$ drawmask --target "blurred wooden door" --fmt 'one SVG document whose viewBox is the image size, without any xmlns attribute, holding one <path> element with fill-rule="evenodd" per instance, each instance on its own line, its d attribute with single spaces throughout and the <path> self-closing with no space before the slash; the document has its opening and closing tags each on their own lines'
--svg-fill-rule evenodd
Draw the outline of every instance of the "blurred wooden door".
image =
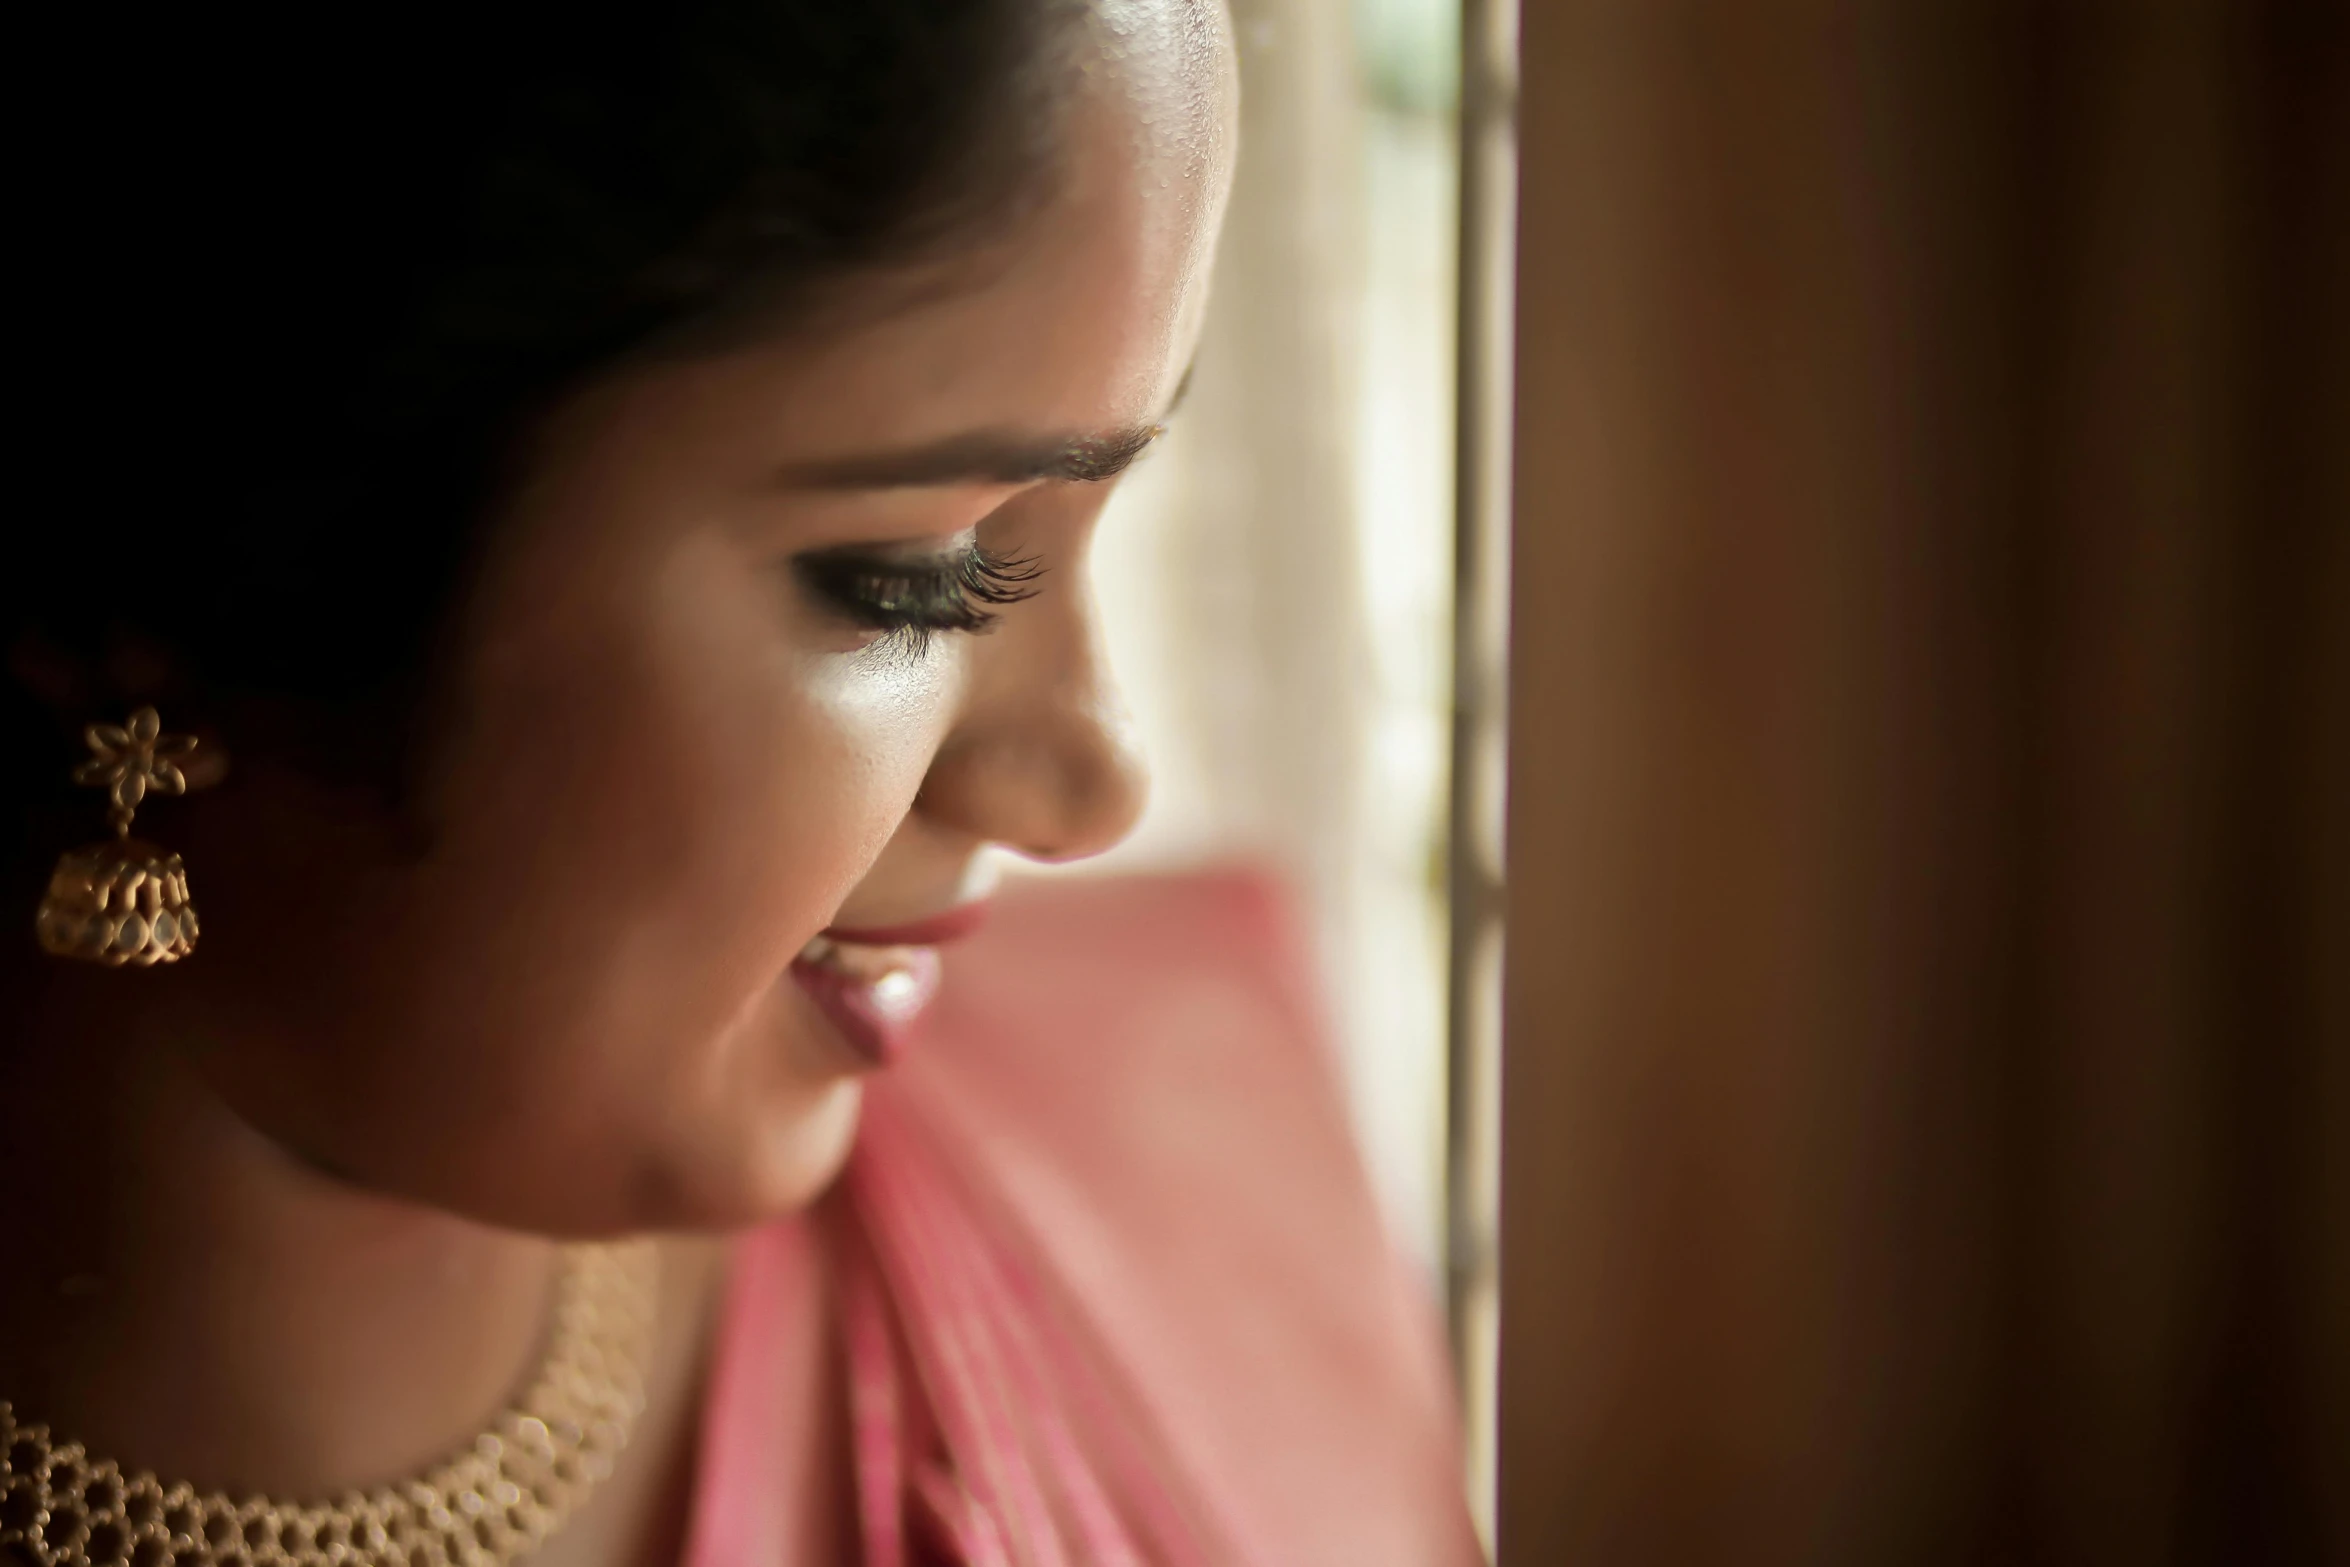
<svg viewBox="0 0 2350 1567">
<path fill-rule="evenodd" d="M 1524 18 L 1503 1130 L 1499 1556 L 1504 1564 L 2350 1562 L 2350 208 L 2350 51 L 2339 6 L 2151 0 L 2137 6 L 1530 0 Z"/>
</svg>

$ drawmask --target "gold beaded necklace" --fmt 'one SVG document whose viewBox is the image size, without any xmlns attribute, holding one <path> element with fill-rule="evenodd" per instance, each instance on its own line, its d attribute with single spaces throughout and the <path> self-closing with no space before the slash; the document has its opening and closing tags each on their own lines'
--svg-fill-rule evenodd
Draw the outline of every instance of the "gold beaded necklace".
<svg viewBox="0 0 2350 1567">
<path fill-rule="evenodd" d="M 310 1506 L 197 1492 L 90 1457 L 79 1443 L 54 1441 L 45 1426 L 16 1424 L 9 1403 L 0 1400 L 0 1546 L 19 1546 L 41 1567 L 506 1567 L 544 1542 L 609 1474 L 645 1403 L 644 1375 L 653 1333 L 658 1259 L 650 1242 L 573 1248 L 562 1273 L 546 1357 L 531 1387 L 491 1428 L 418 1479 Z"/>
</svg>

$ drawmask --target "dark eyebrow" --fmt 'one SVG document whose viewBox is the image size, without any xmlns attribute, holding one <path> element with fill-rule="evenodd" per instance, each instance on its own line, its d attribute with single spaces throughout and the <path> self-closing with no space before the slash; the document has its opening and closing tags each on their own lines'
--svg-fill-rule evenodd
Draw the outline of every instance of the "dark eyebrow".
<svg viewBox="0 0 2350 1567">
<path fill-rule="evenodd" d="M 796 487 L 843 490 L 944 486 L 958 484 L 1022 484 L 1053 480 L 1087 483 L 1105 482 L 1126 470 L 1168 427 L 1162 422 L 1092 435 L 1027 436 L 999 431 L 975 431 L 912 447 L 811 460 L 786 466 L 782 481 Z M 1188 370 L 1170 399 L 1164 417 L 1171 418 L 1190 386 Z"/>
<path fill-rule="evenodd" d="M 1047 480 L 1102 482 L 1122 472 L 1165 430 L 1163 424 L 1097 435 L 1035 438 L 999 432 L 972 432 L 913 447 L 806 461 L 785 468 L 784 481 L 795 486 L 825 489 L 863 489 L 940 486 L 964 483 L 1021 484 Z"/>
</svg>

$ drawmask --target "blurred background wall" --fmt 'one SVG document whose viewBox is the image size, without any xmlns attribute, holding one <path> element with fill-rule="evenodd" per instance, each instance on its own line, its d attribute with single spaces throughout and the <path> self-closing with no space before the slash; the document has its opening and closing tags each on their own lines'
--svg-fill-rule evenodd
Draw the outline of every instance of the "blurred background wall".
<svg viewBox="0 0 2350 1567">
<path fill-rule="evenodd" d="M 2350 45 L 2340 4 L 2202 0 L 1988 6 L 1921 0 L 1547 0 L 1524 11 L 1503 1200 L 1500 1558 L 1505 1565 L 2350 1562 Z"/>
</svg>

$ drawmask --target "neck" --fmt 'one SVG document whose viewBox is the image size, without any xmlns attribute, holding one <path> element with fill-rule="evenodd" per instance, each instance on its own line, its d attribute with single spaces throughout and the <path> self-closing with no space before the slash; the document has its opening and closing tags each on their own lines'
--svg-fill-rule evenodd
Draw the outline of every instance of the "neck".
<svg viewBox="0 0 2350 1567">
<path fill-rule="evenodd" d="M 6 1009 L 11 1031 L 0 1046 L 0 1399 L 98 1456 L 199 1488 L 308 1500 L 381 1484 L 431 1465 L 487 1424 L 528 1377 L 541 1348 L 558 1256 L 556 1246 L 353 1189 L 306 1167 L 243 1122 L 175 1049 L 143 1040 L 133 1019 L 67 1030 L 36 995 L 33 1007 Z"/>
</svg>

